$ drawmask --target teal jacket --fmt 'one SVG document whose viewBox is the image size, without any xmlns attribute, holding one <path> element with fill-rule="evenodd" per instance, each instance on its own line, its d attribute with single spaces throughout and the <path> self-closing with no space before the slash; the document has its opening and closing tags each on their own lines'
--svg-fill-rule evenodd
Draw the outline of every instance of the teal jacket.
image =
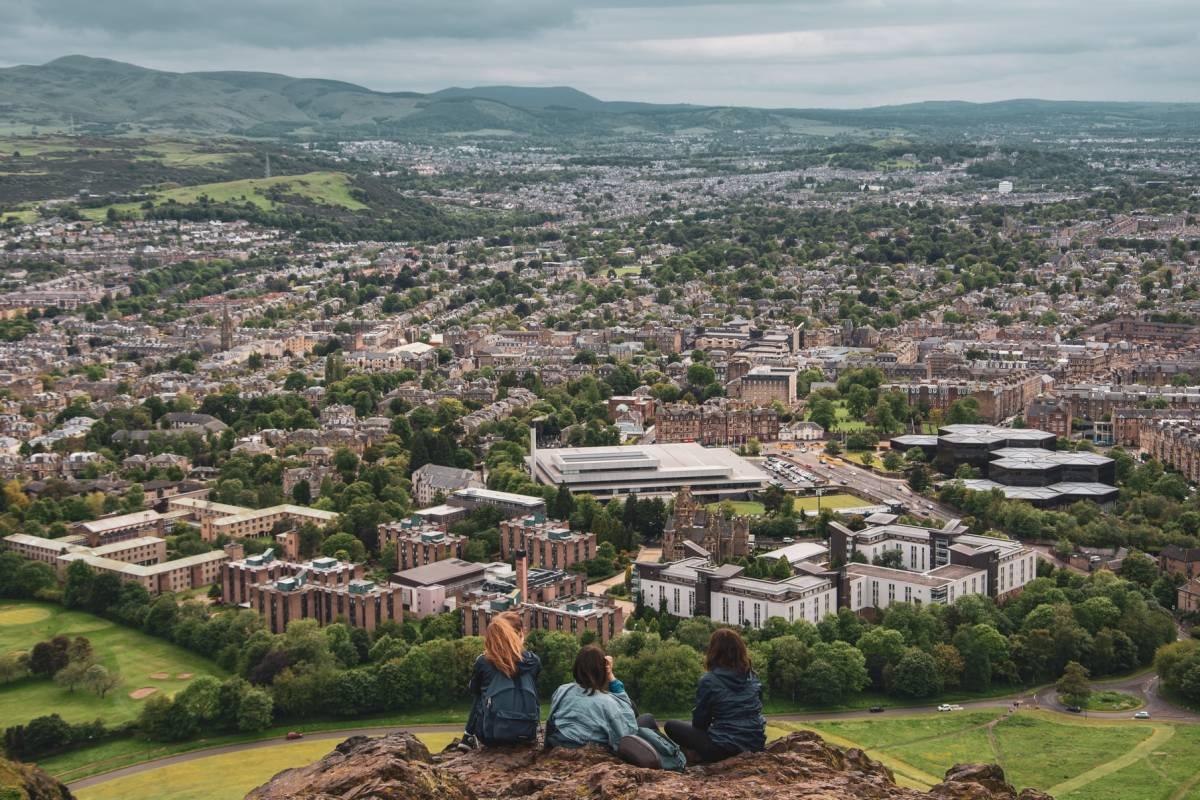
<svg viewBox="0 0 1200 800">
<path fill-rule="evenodd" d="M 555 691 L 551 703 L 550 715 L 547 721 L 546 746 L 576 748 L 595 743 L 603 745 L 615 753 L 622 737 L 639 733 L 633 704 L 625 693 L 623 684 L 617 679 L 610 683 L 608 692 L 597 691 L 590 695 L 576 683 L 564 684 Z"/>
</svg>

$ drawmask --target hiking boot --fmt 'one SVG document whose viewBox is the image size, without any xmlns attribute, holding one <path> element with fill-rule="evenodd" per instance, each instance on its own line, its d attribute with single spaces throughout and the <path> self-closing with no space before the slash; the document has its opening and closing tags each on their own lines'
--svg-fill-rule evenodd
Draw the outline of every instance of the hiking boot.
<svg viewBox="0 0 1200 800">
<path fill-rule="evenodd" d="M 635 766 L 650 769 L 661 769 L 662 765 L 659 755 L 653 746 L 638 736 L 628 735 L 620 740 L 617 753 L 620 758 Z"/>
</svg>

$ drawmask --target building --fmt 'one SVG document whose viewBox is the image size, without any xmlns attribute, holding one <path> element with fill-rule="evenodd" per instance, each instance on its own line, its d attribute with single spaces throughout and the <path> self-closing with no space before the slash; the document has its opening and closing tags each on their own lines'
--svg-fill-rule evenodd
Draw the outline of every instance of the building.
<svg viewBox="0 0 1200 800">
<path fill-rule="evenodd" d="M 151 510 L 141 511 L 102 518 L 87 522 L 79 522 L 74 529 L 84 535 L 89 546 L 95 547 L 128 539 L 140 538 L 146 536 L 162 536 L 165 531 L 165 520 L 158 512 Z"/>
<path fill-rule="evenodd" d="M 779 412 L 772 408 L 751 407 L 727 402 L 720 403 L 710 402 L 700 406 L 678 403 L 667 405 L 659 411 L 655 427 L 656 440 L 659 444 L 694 442 L 707 446 L 741 445 L 749 443 L 752 439 L 762 442 L 773 442 L 780 438 Z"/>
<path fill-rule="evenodd" d="M 404 610 L 418 617 L 422 617 L 442 612 L 456 606 L 462 596 L 481 587 L 486 579 L 486 565 L 470 562 L 457 558 L 450 558 L 395 573 L 390 580 L 402 589 L 401 596 Z"/>
<path fill-rule="evenodd" d="M 413 472 L 411 478 L 413 499 L 420 506 L 434 505 L 438 497 L 445 498 L 457 491 L 468 487 L 483 488 L 482 483 L 472 470 L 449 467 L 432 464 L 426 464 Z"/>
<path fill-rule="evenodd" d="M 1166 545 L 1159 553 L 1158 562 L 1160 571 L 1165 574 L 1178 574 L 1190 579 L 1200 577 L 1200 548 L 1186 548 L 1175 545 Z"/>
<path fill-rule="evenodd" d="M 1047 431 L 1063 439 L 1069 438 L 1072 431 L 1072 418 L 1068 404 L 1051 398 L 1039 397 L 1029 405 L 1025 412 L 1025 425 L 1031 428 Z"/>
<path fill-rule="evenodd" d="M 673 615 L 685 617 L 704 616 L 720 623 L 760 628 L 773 616 L 792 622 L 804 620 L 815 623 L 828 614 L 836 614 L 838 606 L 836 573 L 817 567 L 781 580 L 769 580 L 743 577 L 743 567 L 732 564 L 716 565 L 703 556 L 695 556 L 666 563 L 638 562 L 635 566 L 641 600 L 647 608 L 666 610 Z"/>
<path fill-rule="evenodd" d="M 979 477 L 961 480 L 965 488 L 977 491 L 1001 490 L 1007 498 L 1025 500 L 1036 506 L 1052 508 L 1083 500 L 1106 504 L 1115 501 L 1115 462 L 1108 457 L 1085 451 L 1055 451 L 1057 436 L 1051 432 L 1025 428 L 1004 428 L 987 425 L 949 425 L 939 429 L 938 435 L 904 435 L 891 439 L 891 448 L 901 452 L 920 447 L 937 469 L 945 475 L 954 476 L 964 464 L 978 472 Z"/>
<path fill-rule="evenodd" d="M 514 518 L 500 522 L 500 554 L 502 559 L 507 560 L 515 557 L 518 552 L 527 553 L 530 566 L 551 569 L 567 569 L 576 564 L 595 558 L 597 546 L 595 533 L 575 532 L 570 529 L 569 523 L 547 519 L 539 514 Z"/>
<path fill-rule="evenodd" d="M 1200 423 L 1189 419 L 1156 419 L 1141 426 L 1139 439 L 1141 448 L 1144 453 L 1179 472 L 1188 482 L 1194 484 L 1200 482 Z"/>
<path fill-rule="evenodd" d="M 794 368 L 765 365 L 760 365 L 752 368 L 740 378 L 740 400 L 759 405 L 769 405 L 776 401 L 788 406 L 795 402 L 797 394 L 797 385 L 798 373 Z"/>
<path fill-rule="evenodd" d="M 50 539 L 22 534 L 13 534 L 4 538 L 6 548 L 28 559 L 50 564 L 62 574 L 72 562 L 83 561 L 95 572 L 114 574 L 121 580 L 140 584 L 151 594 L 185 591 L 213 583 L 219 578 L 221 565 L 229 559 L 225 552 L 219 550 L 168 561 L 166 540 L 150 536 L 122 539 L 93 547 L 87 545 L 82 537 L 65 537 L 61 539 Z"/>
<path fill-rule="evenodd" d="M 526 632 L 541 630 L 565 633 L 578 637 L 590 632 L 602 647 L 623 632 L 624 609 L 610 598 L 593 595 L 566 597 L 546 602 L 518 602 L 509 595 L 482 596 L 463 607 L 464 634 L 482 636 L 491 620 L 498 614 L 511 611 L 521 615 Z"/>
<path fill-rule="evenodd" d="M 706 448 L 694 443 L 583 448 L 533 449 L 531 459 L 533 477 L 538 483 L 554 486 L 565 484 L 572 493 L 589 493 L 602 501 L 631 494 L 658 496 L 670 496 L 687 486 L 697 495 L 717 499 L 736 498 L 766 487 L 767 476 L 755 466 L 731 451 L 723 448 Z"/>
<path fill-rule="evenodd" d="M 1023 370 L 992 380 L 944 380 L 886 384 L 880 387 L 880 393 L 900 392 L 911 406 L 945 412 L 957 401 L 971 397 L 977 401 L 980 415 L 984 422 L 994 424 L 1023 413 L 1036 398 L 1052 388 L 1053 382 L 1050 376 L 1033 371 Z"/>
<path fill-rule="evenodd" d="M 397 552 L 397 570 L 402 571 L 450 558 L 463 558 L 467 537 L 449 533 L 418 518 L 410 518 L 397 522 L 385 523 L 378 526 L 379 545 L 381 549 L 390 545 L 395 547 Z"/>
<path fill-rule="evenodd" d="M 836 522 L 830 523 L 830 556 L 833 563 L 844 565 L 846 576 L 842 589 L 842 604 L 856 611 L 871 608 L 883 609 L 893 602 L 952 602 L 965 593 L 987 595 L 998 600 L 1010 596 L 1036 577 L 1036 554 L 1021 543 L 1013 540 L 969 534 L 958 521 L 953 520 L 940 529 L 893 523 L 874 526 L 855 532 Z"/>
<path fill-rule="evenodd" d="M 293 620 L 314 619 L 322 626 L 337 621 L 372 632 L 382 621 L 403 621 L 400 587 L 378 584 L 363 578 L 363 566 L 349 564 L 330 558 L 319 558 L 302 564 L 275 560 L 272 550 L 230 563 L 221 572 L 225 600 L 255 610 L 273 633 L 282 633 Z"/>
<path fill-rule="evenodd" d="M 527 514 L 544 514 L 546 510 L 545 501 L 539 497 L 472 487 L 455 491 L 447 500 L 447 505 L 463 508 L 470 511 L 483 507 L 495 507 L 509 517 Z"/>
<path fill-rule="evenodd" d="M 1184 614 L 1192 614 L 1200 612 L 1200 577 L 1192 578 L 1177 589 L 1177 607 L 1179 611 Z"/>
<path fill-rule="evenodd" d="M 249 509 L 231 505 L 218 503 L 195 497 L 172 497 L 168 501 L 168 510 L 178 512 L 186 512 L 189 518 L 199 523 L 202 540 L 211 542 L 222 536 L 230 539 L 241 538 L 259 538 L 276 533 L 279 525 L 299 526 L 311 523 L 323 528 L 337 520 L 338 514 L 304 506 L 285 504 L 259 509 Z"/>
<path fill-rule="evenodd" d="M 689 488 L 685 487 L 676 495 L 672 514 L 666 520 L 663 536 L 663 556 L 668 561 L 677 561 L 691 555 L 705 555 L 721 562 L 749 556 L 751 552 L 748 516 L 737 516 L 727 517 L 720 511 L 710 511 L 696 500 Z"/>
</svg>

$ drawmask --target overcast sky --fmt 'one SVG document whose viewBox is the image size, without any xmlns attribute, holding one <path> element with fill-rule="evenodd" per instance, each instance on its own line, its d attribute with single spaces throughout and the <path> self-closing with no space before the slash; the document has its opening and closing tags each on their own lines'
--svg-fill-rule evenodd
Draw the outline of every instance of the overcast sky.
<svg viewBox="0 0 1200 800">
<path fill-rule="evenodd" d="M 604 99 L 768 106 L 863 106 L 937 99 L 988 101 L 1018 97 L 1093 100 L 1200 100 L 1200 0 L 762 0 L 758 2 L 704 2 L 700 0 L 43 0 L 0 0 L 0 64 L 43 63 L 68 53 L 107 57 L 175 71 L 241 69 L 348 80 L 377 89 L 429 91 L 454 85 L 571 85 Z"/>
</svg>

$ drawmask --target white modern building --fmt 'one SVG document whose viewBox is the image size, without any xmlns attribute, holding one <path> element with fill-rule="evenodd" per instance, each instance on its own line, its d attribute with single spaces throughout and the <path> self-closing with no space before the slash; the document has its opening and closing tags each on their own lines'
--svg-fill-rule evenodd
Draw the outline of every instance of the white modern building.
<svg viewBox="0 0 1200 800">
<path fill-rule="evenodd" d="M 684 617 L 705 616 L 722 623 L 760 628 L 772 617 L 779 617 L 790 622 L 803 620 L 816 623 L 825 615 L 837 613 L 837 575 L 814 565 L 811 571 L 802 571 L 781 581 L 742 577 L 743 568 L 733 564 L 715 565 L 705 557 L 697 556 L 666 564 L 638 562 L 636 566 L 642 602 L 651 609 L 664 608 L 673 615 Z"/>
<path fill-rule="evenodd" d="M 682 488 L 689 487 L 694 495 L 715 500 L 738 497 L 766 487 L 768 475 L 729 449 L 716 447 L 708 448 L 692 443 L 656 445 L 633 445 L 609 447 L 545 449 L 531 448 L 530 467 L 534 480 L 545 485 L 565 485 L 574 493 L 589 493 L 601 500 L 632 494 L 643 496 L 673 496 Z"/>
</svg>

